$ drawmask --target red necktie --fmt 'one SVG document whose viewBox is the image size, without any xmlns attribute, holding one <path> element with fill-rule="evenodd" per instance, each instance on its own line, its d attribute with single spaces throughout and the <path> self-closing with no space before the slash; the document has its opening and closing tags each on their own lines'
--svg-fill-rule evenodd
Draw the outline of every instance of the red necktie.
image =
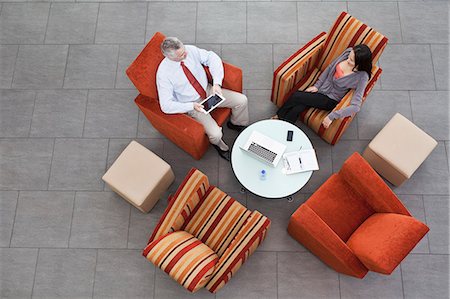
<svg viewBox="0 0 450 299">
<path fill-rule="evenodd" d="M 205 99 L 206 97 L 207 96 L 205 91 L 201 85 L 194 76 L 191 72 L 185 65 L 183 61 L 181 61 L 181 66 L 187 78 L 190 83 L 194 88 L 202 99 Z"/>
</svg>

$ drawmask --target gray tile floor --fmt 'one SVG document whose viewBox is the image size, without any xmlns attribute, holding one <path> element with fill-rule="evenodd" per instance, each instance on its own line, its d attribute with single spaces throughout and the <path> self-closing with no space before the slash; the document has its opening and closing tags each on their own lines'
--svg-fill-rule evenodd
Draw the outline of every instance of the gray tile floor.
<svg viewBox="0 0 450 299">
<path fill-rule="evenodd" d="M 0 4 L 0 296 L 10 298 L 114 298 L 183 298 L 187 297 L 250 298 L 448 298 L 449 264 L 449 88 L 448 1 L 277 1 L 228 1 L 156 2 L 100 0 L 48 2 L 11 1 Z M 273 69 L 303 44 L 321 31 L 327 31 L 341 10 L 347 11 L 389 36 L 390 42 L 379 62 L 384 72 L 359 115 L 336 146 L 327 145 L 308 129 L 303 127 L 318 151 L 321 168 L 290 204 L 285 200 L 267 200 L 242 193 L 229 166 L 211 148 L 201 161 L 195 161 L 152 128 L 133 102 L 137 92 L 125 76 L 124 70 L 157 30 L 217 52 L 224 59 L 244 69 L 244 87 L 249 99 L 252 122 L 272 116 L 275 108 L 269 100 Z M 390 277 L 369 273 L 363 281 L 335 273 L 287 235 L 286 228 L 290 214 L 334 172 L 353 151 L 361 151 L 395 112 L 400 112 L 438 140 L 439 145 L 411 179 L 395 191 L 417 218 L 427 223 L 431 231 Z M 215 296 L 203 291 L 190 295 L 141 256 L 141 250 L 167 203 L 163 198 L 151 213 L 145 215 L 131 207 L 103 184 L 101 176 L 131 139 L 136 139 L 169 162 L 176 172 L 176 183 L 168 190 L 173 192 L 188 170 L 194 166 L 208 174 L 211 181 L 252 209 L 258 209 L 272 219 L 273 225 L 265 242 L 231 282 Z M 237 134 L 225 129 L 226 140 L 232 143 Z"/>
</svg>

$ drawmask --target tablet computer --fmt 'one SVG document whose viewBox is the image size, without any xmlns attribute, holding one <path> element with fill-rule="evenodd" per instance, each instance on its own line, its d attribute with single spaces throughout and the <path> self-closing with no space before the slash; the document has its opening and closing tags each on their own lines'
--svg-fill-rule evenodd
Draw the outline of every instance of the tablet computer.
<svg viewBox="0 0 450 299">
<path fill-rule="evenodd" d="M 204 107 L 203 112 L 206 114 L 210 113 L 212 111 L 222 103 L 225 99 L 224 97 L 218 94 L 214 94 L 212 95 L 211 95 L 204 100 L 200 102 Z"/>
</svg>

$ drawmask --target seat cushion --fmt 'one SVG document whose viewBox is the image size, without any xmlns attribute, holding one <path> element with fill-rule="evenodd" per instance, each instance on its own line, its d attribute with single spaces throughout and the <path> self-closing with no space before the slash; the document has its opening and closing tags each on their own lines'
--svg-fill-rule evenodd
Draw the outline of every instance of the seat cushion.
<svg viewBox="0 0 450 299">
<path fill-rule="evenodd" d="M 160 268 L 168 274 L 181 285 L 193 293 L 205 285 L 208 281 L 210 276 L 213 272 L 218 261 L 218 256 L 207 246 L 190 234 L 184 231 L 177 231 L 163 236 L 148 244 L 144 250 L 143 255 L 156 266 Z"/>
<path fill-rule="evenodd" d="M 181 228 L 195 236 L 217 253 L 219 258 L 240 230 L 251 213 L 248 209 L 216 187 L 210 187 L 205 196 L 200 201 L 192 212 L 190 217 L 186 220 L 186 224 Z"/>
<path fill-rule="evenodd" d="M 162 33 L 156 32 L 155 34 L 142 51 L 129 67 L 126 71 L 127 75 L 138 90 L 142 94 L 153 99 L 157 99 L 158 97 L 156 81 L 156 75 L 157 69 L 164 57 L 161 51 L 160 46 L 165 37 Z"/>
<path fill-rule="evenodd" d="M 430 229 L 424 224 L 410 216 L 391 213 L 375 213 L 364 222 L 351 236 L 347 242 L 348 246 L 361 261 L 369 270 L 385 274 L 390 274 L 409 253 L 428 231 Z"/>
<path fill-rule="evenodd" d="M 103 180 L 115 191 L 138 208 L 145 206 L 145 201 L 150 200 L 154 201 L 150 208 L 156 203 L 160 196 L 173 181 L 174 175 L 169 164 L 149 150 L 135 141 L 132 141 L 124 150 L 104 175 Z"/>
<path fill-rule="evenodd" d="M 438 143 L 430 136 L 406 118 L 397 112 L 392 118 L 370 143 L 367 147 L 379 157 L 385 161 L 407 178 L 410 178 L 412 175 L 428 156 Z M 373 168 L 377 169 L 375 164 Z"/>
</svg>

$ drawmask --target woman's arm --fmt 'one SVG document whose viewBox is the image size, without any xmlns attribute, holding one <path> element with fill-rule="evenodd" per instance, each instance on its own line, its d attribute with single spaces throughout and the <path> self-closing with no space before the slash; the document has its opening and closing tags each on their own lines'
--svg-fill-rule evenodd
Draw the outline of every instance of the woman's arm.
<svg viewBox="0 0 450 299">
<path fill-rule="evenodd" d="M 365 88 L 366 88 L 369 78 L 368 74 L 366 72 L 362 72 L 353 95 L 350 105 L 345 108 L 331 112 L 327 117 L 331 120 L 347 117 L 357 113 L 360 109 Z"/>
</svg>

